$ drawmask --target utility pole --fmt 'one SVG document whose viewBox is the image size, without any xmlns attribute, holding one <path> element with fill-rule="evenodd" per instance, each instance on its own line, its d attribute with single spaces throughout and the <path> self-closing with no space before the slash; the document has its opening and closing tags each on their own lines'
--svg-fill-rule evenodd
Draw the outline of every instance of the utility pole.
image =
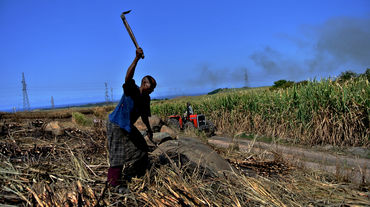
<svg viewBox="0 0 370 207">
<path fill-rule="evenodd" d="M 54 109 L 55 108 L 53 96 L 51 96 L 51 108 Z"/>
<path fill-rule="evenodd" d="M 22 73 L 22 83 L 23 99 L 23 110 L 27 111 L 30 110 L 30 107 L 28 95 L 27 91 L 25 78 L 24 73 L 23 71 Z"/>
<path fill-rule="evenodd" d="M 249 79 L 247 71 L 247 69 L 245 69 L 244 78 L 244 83 L 246 88 L 249 84 L 248 83 Z"/>
<path fill-rule="evenodd" d="M 113 88 L 111 86 L 111 102 L 113 102 Z"/>
<path fill-rule="evenodd" d="M 106 81 L 105 84 L 105 100 L 107 104 L 109 101 L 108 85 Z"/>
</svg>

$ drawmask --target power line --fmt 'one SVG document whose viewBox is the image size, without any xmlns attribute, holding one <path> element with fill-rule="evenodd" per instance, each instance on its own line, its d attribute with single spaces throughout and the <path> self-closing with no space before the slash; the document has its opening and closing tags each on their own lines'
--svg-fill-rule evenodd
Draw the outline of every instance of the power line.
<svg viewBox="0 0 370 207">
<path fill-rule="evenodd" d="M 23 100 L 23 110 L 30 110 L 30 106 L 29 101 L 27 90 L 26 83 L 25 79 L 24 72 L 22 72 L 22 84 Z"/>
<path fill-rule="evenodd" d="M 113 88 L 111 86 L 111 102 L 113 102 Z"/>
<path fill-rule="evenodd" d="M 54 109 L 55 107 L 54 103 L 54 99 L 52 95 L 51 98 L 51 108 Z"/>
<path fill-rule="evenodd" d="M 105 100 L 108 104 L 109 100 L 109 97 L 108 86 L 107 82 L 105 82 Z"/>
</svg>

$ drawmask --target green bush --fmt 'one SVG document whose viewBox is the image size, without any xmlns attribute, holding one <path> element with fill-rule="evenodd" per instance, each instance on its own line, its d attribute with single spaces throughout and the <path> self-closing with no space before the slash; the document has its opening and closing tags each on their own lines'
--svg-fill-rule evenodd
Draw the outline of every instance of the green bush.
<svg viewBox="0 0 370 207">
<path fill-rule="evenodd" d="M 74 122 L 80 125 L 85 126 L 91 126 L 93 125 L 93 121 L 89 118 L 87 117 L 83 114 L 79 112 L 73 112 L 72 115 L 72 120 L 74 120 Z"/>
<path fill-rule="evenodd" d="M 277 81 L 275 81 L 273 87 L 272 85 L 271 90 L 281 89 L 285 89 L 290 87 L 294 85 L 294 82 L 293 81 L 279 80 Z"/>
<path fill-rule="evenodd" d="M 348 70 L 346 71 L 341 73 L 338 78 L 339 81 L 344 82 L 354 78 L 359 77 L 357 76 L 359 75 L 354 72 L 350 70 Z"/>
</svg>

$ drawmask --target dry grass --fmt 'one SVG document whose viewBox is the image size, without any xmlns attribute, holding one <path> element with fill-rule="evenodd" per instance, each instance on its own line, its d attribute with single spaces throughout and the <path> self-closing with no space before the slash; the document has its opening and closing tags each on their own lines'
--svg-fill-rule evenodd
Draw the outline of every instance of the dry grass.
<svg viewBox="0 0 370 207">
<path fill-rule="evenodd" d="M 38 127 L 28 127 L 30 123 L 19 124 L 13 123 L 8 132 L 0 141 L 1 150 L 0 177 L 0 203 L 21 206 L 257 206 L 305 206 L 336 205 L 370 205 L 368 193 L 348 184 L 336 181 L 335 176 L 331 176 L 317 172 L 308 172 L 285 163 L 279 156 L 271 157 L 263 154 L 243 153 L 234 148 L 226 150 L 216 148 L 214 149 L 238 169 L 238 173 L 232 174 L 225 174 L 217 178 L 206 177 L 198 170 L 190 172 L 183 166 L 177 165 L 176 169 L 168 165 L 156 165 L 148 171 L 144 177 L 133 179 L 129 184 L 130 193 L 125 195 L 117 194 L 105 184 L 108 165 L 105 144 L 104 128 L 97 127 L 83 130 L 76 128 L 67 128 L 64 135 L 56 137 L 44 132 Z M 368 186 L 362 190 L 369 190 Z"/>
<path fill-rule="evenodd" d="M 22 112 L 10 113 L 4 112 L 0 112 L 0 120 L 3 119 L 10 119 L 16 121 L 20 121 L 24 119 L 63 119 L 72 117 L 73 112 L 74 113 L 80 113 L 85 115 L 92 114 L 97 117 L 102 119 L 106 117 L 107 112 L 111 111 L 113 110 L 115 106 L 111 105 L 110 106 L 96 107 L 77 108 L 59 109 L 51 110 Z"/>
</svg>

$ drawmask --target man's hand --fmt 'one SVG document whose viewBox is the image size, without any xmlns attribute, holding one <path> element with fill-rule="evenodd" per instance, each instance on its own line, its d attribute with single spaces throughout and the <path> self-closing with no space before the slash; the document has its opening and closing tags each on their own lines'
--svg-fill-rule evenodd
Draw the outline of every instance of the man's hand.
<svg viewBox="0 0 370 207">
<path fill-rule="evenodd" d="M 153 142 L 153 134 L 152 130 L 147 130 L 147 132 L 148 138 L 151 139 L 149 140 Z"/>
<path fill-rule="evenodd" d="M 141 49 L 140 47 L 136 49 L 136 57 L 139 59 L 144 57 L 144 53 L 142 47 Z"/>
</svg>

